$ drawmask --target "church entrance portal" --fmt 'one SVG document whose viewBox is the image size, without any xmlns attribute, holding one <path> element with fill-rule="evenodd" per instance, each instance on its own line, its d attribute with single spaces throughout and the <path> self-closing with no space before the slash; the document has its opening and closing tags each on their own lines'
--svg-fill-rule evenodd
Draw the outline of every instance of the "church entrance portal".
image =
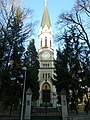
<svg viewBox="0 0 90 120">
<path fill-rule="evenodd" d="M 44 103 L 46 102 L 50 103 L 51 97 L 51 87 L 50 86 L 47 82 L 43 84 L 42 89 L 42 102 Z"/>
<path fill-rule="evenodd" d="M 50 90 L 45 90 L 41 91 L 43 92 L 43 103 L 48 102 L 50 102 Z"/>
</svg>

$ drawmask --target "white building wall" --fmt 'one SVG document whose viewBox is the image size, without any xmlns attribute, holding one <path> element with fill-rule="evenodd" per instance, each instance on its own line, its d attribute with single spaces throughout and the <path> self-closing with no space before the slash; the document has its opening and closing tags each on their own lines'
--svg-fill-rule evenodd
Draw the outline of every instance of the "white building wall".
<svg viewBox="0 0 90 120">
<path fill-rule="evenodd" d="M 48 27 L 46 25 L 42 30 L 42 26 L 40 29 L 39 34 L 39 49 L 42 49 L 40 48 L 45 47 L 45 37 L 47 37 L 47 47 L 54 49 L 53 48 L 53 34 L 51 26 L 48 30 Z M 50 39 L 51 41 L 51 48 L 50 45 Z M 41 39 L 42 41 L 42 47 L 41 44 Z"/>
</svg>

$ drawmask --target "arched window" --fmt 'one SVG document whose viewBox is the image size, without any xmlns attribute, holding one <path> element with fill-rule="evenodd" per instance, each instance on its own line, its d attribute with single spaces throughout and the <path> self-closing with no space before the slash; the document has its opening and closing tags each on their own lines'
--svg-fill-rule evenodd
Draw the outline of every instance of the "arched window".
<svg viewBox="0 0 90 120">
<path fill-rule="evenodd" d="M 40 46 L 42 47 L 42 39 L 41 37 L 41 42 Z"/>
<path fill-rule="evenodd" d="M 48 78 L 50 78 L 50 73 L 48 73 Z"/>
<path fill-rule="evenodd" d="M 47 37 L 45 37 L 45 47 L 47 47 Z"/>
<path fill-rule="evenodd" d="M 43 79 L 44 77 L 44 72 L 43 74 Z"/>
<path fill-rule="evenodd" d="M 49 68 L 49 63 L 48 66 Z"/>
<path fill-rule="evenodd" d="M 45 75 L 45 78 L 47 78 L 47 72 Z"/>
<path fill-rule="evenodd" d="M 51 43 L 51 39 L 50 42 L 50 47 L 52 47 Z"/>
</svg>

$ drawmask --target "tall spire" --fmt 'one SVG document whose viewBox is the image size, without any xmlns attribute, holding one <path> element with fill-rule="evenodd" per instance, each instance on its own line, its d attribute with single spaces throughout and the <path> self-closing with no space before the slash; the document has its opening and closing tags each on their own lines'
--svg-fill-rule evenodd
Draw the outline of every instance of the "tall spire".
<svg viewBox="0 0 90 120">
<path fill-rule="evenodd" d="M 49 15 L 47 7 L 47 0 L 45 0 L 45 4 L 44 11 L 42 19 L 41 25 L 43 28 L 46 24 L 48 27 L 51 27 L 51 24 Z"/>
</svg>

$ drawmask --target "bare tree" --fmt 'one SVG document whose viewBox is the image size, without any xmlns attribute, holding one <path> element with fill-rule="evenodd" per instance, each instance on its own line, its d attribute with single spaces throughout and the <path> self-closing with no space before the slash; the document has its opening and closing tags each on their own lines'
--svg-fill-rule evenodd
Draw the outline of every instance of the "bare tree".
<svg viewBox="0 0 90 120">
<path fill-rule="evenodd" d="M 17 9 L 14 5 L 15 4 L 11 4 L 10 8 L 7 0 L 1 0 L 0 3 L 0 80 L 2 83 L 1 82 L 0 93 L 0 100 L 2 100 L 5 106 L 11 106 L 10 110 L 10 114 L 9 117 L 10 117 L 12 109 L 13 103 L 16 107 L 17 106 L 16 103 L 18 103 L 20 98 L 21 90 L 20 79 L 22 79 L 18 76 L 22 75 L 22 68 L 24 64 L 24 61 L 21 59 L 24 57 L 25 49 L 25 43 L 27 40 L 29 36 L 30 38 L 33 33 L 35 23 L 32 20 L 32 11 L 30 10 L 25 9 L 21 9 L 19 5 Z M 26 20 L 29 18 L 29 21 Z M 12 80 L 12 79 L 14 79 L 13 83 Z M 13 86 L 13 91 L 12 89 Z M 20 82 L 17 82 L 18 81 Z M 18 83 L 20 84 L 17 84 Z M 9 93 L 11 94 L 8 94 Z"/>
<path fill-rule="evenodd" d="M 90 16 L 90 0 L 76 0 L 76 4 L 75 7 L 77 11 L 81 11 L 86 13 L 88 16 L 89 18 Z"/>
<path fill-rule="evenodd" d="M 31 33 L 29 35 L 31 36 L 33 32 L 34 28 L 33 30 L 35 24 L 37 23 L 35 22 L 33 22 L 32 19 L 33 10 L 31 9 L 24 9 L 26 8 L 22 9 L 20 5 L 19 7 L 19 3 L 16 7 L 16 3 L 18 2 L 18 0 L 14 1 L 16 0 L 11 0 L 9 1 L 13 1 L 9 3 L 8 1 L 10 0 L 1 0 L 0 3 L 0 25 L 2 26 L 6 26 L 8 22 L 8 21 L 10 18 L 9 19 L 11 12 L 12 7 L 15 13 L 16 11 L 18 15 L 21 16 L 20 20 L 21 18 L 21 22 L 22 20 L 24 24 L 23 25 L 24 32 L 26 32 Z M 27 21 L 26 23 L 27 19 L 29 19 L 29 20 L 28 24 Z"/>
<path fill-rule="evenodd" d="M 90 85 L 90 52 L 90 36 L 89 23 L 87 27 L 86 23 L 88 23 L 87 19 L 85 17 L 86 15 L 88 19 L 90 22 L 90 16 L 89 18 L 90 12 L 90 0 L 76 0 L 76 4 L 75 5 L 71 11 L 64 12 L 60 14 L 59 19 L 58 17 L 57 25 L 59 32 L 58 34 L 57 32 L 57 36 L 56 40 L 61 43 L 60 44 L 61 46 L 62 42 L 64 47 L 60 49 L 60 55 L 63 54 L 64 52 L 62 51 L 66 50 L 67 54 L 70 54 L 69 56 L 67 60 L 68 61 L 70 61 L 70 66 L 66 67 L 68 68 L 71 69 L 70 73 L 72 77 L 71 80 L 74 84 L 74 80 L 75 80 L 76 88 L 76 89 L 80 87 L 80 89 L 82 89 L 81 86 L 86 85 L 89 87 Z M 79 81 L 80 77 L 82 78 L 82 82 L 80 86 L 78 86 L 79 84 L 79 82 L 76 82 L 76 80 Z M 71 45 L 70 48 L 72 53 L 74 54 L 71 54 L 70 53 L 69 49 L 65 49 L 69 47 L 67 46 Z M 59 78 L 60 72 L 60 69 L 58 69 L 57 70 L 56 72 L 59 73 L 59 75 L 58 74 L 57 79 Z M 64 61 L 64 65 L 67 56 L 65 53 L 65 60 L 59 60 L 61 61 L 60 62 Z M 60 63 L 57 61 L 58 62 L 56 67 L 58 68 L 59 66 Z M 73 55 L 75 55 L 75 58 L 72 56 Z M 63 65 L 62 62 L 60 67 Z M 61 80 L 59 84 L 59 85 L 61 84 Z M 81 93 L 80 91 L 79 98 Z M 61 59 L 62 57 L 60 56 L 60 58 Z M 75 65 L 71 64 L 74 63 Z M 71 79 L 69 77 L 69 80 L 68 81 Z M 71 88 L 75 88 L 75 85 L 74 87 Z M 86 93 L 84 94 L 87 94 L 87 90 Z M 76 45 L 75 46 L 75 47 L 72 46 Z M 63 68 L 61 70 L 63 70 L 64 66 Z M 81 97 L 83 95 L 82 93 Z M 67 70 L 66 68 L 64 69 Z M 69 84 L 70 86 L 70 81 Z M 66 40 L 66 44 L 65 42 Z M 72 57 L 72 61 L 71 59 Z M 67 79 L 68 77 L 67 78 L 64 79 Z M 60 90 L 60 86 L 59 87 Z M 75 63 L 74 61 L 75 60 Z M 72 69 L 73 68 L 75 69 Z M 65 83 L 65 80 L 64 81 Z M 58 83 L 57 84 L 58 86 Z M 62 85 L 61 86 L 62 88 Z M 59 72 L 58 71 L 59 70 Z"/>
<path fill-rule="evenodd" d="M 90 10 L 90 0 L 76 0 L 77 5 L 76 3 L 75 5 L 71 11 L 62 13 L 60 15 L 57 23 L 58 23 L 59 26 L 60 24 L 59 29 L 61 26 L 62 29 L 67 27 L 68 26 L 73 24 L 77 26 L 78 26 L 78 30 L 80 33 L 80 37 L 81 41 L 86 43 L 90 51 L 90 42 L 89 38 L 90 40 L 89 36 L 90 38 L 89 33 L 89 24 L 87 27 L 86 23 L 87 23 L 86 19 L 84 19 L 85 16 L 81 14 L 81 11 L 85 12 L 89 17 L 90 12 L 89 8 Z"/>
</svg>

